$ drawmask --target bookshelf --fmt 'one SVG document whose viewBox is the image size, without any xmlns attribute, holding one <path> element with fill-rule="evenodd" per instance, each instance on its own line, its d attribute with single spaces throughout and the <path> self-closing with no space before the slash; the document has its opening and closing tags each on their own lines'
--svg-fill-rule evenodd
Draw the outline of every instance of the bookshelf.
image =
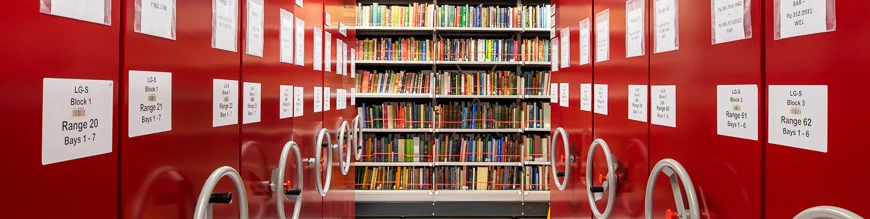
<svg viewBox="0 0 870 219">
<path fill-rule="evenodd" d="M 385 3 L 366 2 L 358 4 L 356 31 L 357 35 L 356 64 L 357 107 L 363 122 L 363 159 L 353 164 L 356 169 L 356 198 L 358 202 L 467 202 L 471 201 L 502 202 L 549 201 L 549 158 L 548 149 L 550 129 L 550 34 L 553 29 L 549 1 L 518 0 L 514 2 L 490 1 L 477 6 L 445 1 L 412 1 L 392 0 Z"/>
</svg>

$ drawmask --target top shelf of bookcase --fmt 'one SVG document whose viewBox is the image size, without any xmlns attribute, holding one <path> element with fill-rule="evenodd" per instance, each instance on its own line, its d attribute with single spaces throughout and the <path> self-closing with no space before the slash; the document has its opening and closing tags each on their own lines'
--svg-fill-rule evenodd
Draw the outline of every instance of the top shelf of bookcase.
<svg viewBox="0 0 870 219">
<path fill-rule="evenodd" d="M 350 28 L 356 30 L 356 34 L 359 36 L 371 36 L 394 35 L 415 35 L 419 36 L 442 32 L 443 33 L 468 33 L 470 32 L 479 34 L 484 33 L 500 34 L 509 33 L 550 33 L 550 28 L 500 28 L 478 27 L 403 27 L 381 26 L 355 26 Z"/>
</svg>

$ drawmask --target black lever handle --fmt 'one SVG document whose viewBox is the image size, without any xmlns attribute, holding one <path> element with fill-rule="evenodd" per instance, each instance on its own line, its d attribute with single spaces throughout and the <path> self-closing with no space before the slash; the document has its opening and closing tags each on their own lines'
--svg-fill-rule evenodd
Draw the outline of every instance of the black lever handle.
<svg viewBox="0 0 870 219">
<path fill-rule="evenodd" d="M 329 148 L 329 143 L 325 142 L 324 141 L 321 145 L 321 147 L 327 148 L 328 146 Z"/>
<path fill-rule="evenodd" d="M 590 187 L 590 192 L 595 193 L 602 193 L 604 192 L 604 188 L 603 187 L 599 187 L 593 186 L 594 187 Z"/>
<path fill-rule="evenodd" d="M 228 204 L 232 203 L 233 197 L 232 192 L 228 192 L 228 193 L 212 193 L 209 199 L 209 203 L 216 204 Z"/>
<path fill-rule="evenodd" d="M 564 177 L 565 176 L 565 172 L 557 172 L 556 175 L 558 177 Z"/>
<path fill-rule="evenodd" d="M 291 189 L 287 190 L 285 188 L 285 193 L 286 195 L 297 196 L 301 195 L 302 191 L 302 189 L 296 188 L 295 189 Z"/>
</svg>

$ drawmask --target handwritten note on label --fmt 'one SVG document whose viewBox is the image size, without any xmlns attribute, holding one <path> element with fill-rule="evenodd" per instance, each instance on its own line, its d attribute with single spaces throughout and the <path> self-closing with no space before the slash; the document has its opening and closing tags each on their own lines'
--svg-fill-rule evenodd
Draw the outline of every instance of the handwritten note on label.
<svg viewBox="0 0 870 219">
<path fill-rule="evenodd" d="M 828 149 L 828 86 L 824 85 L 770 85 L 768 90 L 769 94 L 768 111 L 768 143 L 827 153 Z"/>
<path fill-rule="evenodd" d="M 609 9 L 605 9 L 605 10 L 596 14 L 596 62 L 600 62 L 609 60 L 610 45 L 609 42 L 610 37 L 609 26 Z"/>
<path fill-rule="evenodd" d="M 569 107 L 569 102 L 570 90 L 569 83 L 560 83 L 559 100 L 559 102 L 560 106 L 565 107 Z"/>
<path fill-rule="evenodd" d="M 304 87 L 296 86 L 298 87 L 294 87 L 294 93 L 293 91 L 294 99 L 293 101 L 294 103 L 293 111 L 294 110 L 293 116 L 295 117 L 299 117 L 304 115 Z"/>
<path fill-rule="evenodd" d="M 175 39 L 175 1 L 171 0 L 141 0 L 139 16 L 140 16 L 139 32 L 148 35 L 170 39 Z"/>
<path fill-rule="evenodd" d="M 648 111 L 647 104 L 648 96 L 647 85 L 628 85 L 628 100 L 628 119 L 643 122 L 647 122 L 647 117 Z"/>
<path fill-rule="evenodd" d="M 295 31 L 295 56 L 294 54 L 295 62 L 296 66 L 304 66 L 305 60 L 304 55 L 305 51 L 304 47 L 305 43 L 305 39 L 304 35 L 305 29 L 305 22 L 297 16 L 295 19 L 295 27 L 294 25 Z"/>
<path fill-rule="evenodd" d="M 237 124 L 238 122 L 238 81 L 234 80 L 213 79 L 213 127 L 216 127 Z"/>
<path fill-rule="evenodd" d="M 714 33 L 713 44 L 723 43 L 728 42 L 745 39 L 746 35 L 744 24 L 744 13 L 748 13 L 750 5 L 744 5 L 744 0 L 712 0 L 713 7 L 712 11 L 713 21 L 712 27 Z"/>
<path fill-rule="evenodd" d="M 212 48 L 235 52 L 237 51 L 237 44 L 238 26 L 237 22 L 238 14 L 238 0 L 213 0 L 214 11 L 213 12 L 213 31 Z"/>
<path fill-rule="evenodd" d="M 591 45 L 590 37 L 591 39 L 590 32 L 590 22 L 588 17 L 580 21 L 580 38 L 579 36 L 580 42 L 579 41 L 580 49 L 580 65 L 590 64 L 591 57 L 591 49 L 590 43 Z"/>
<path fill-rule="evenodd" d="M 570 31 L 568 27 L 566 27 L 561 30 L 561 40 L 559 41 L 561 46 L 560 51 L 560 59 L 561 57 L 560 63 L 561 63 L 560 67 L 563 68 L 568 68 L 570 65 Z"/>
<path fill-rule="evenodd" d="M 284 119 L 293 117 L 294 111 L 293 112 L 294 98 L 293 92 L 294 90 L 294 86 L 288 85 L 279 85 L 279 97 L 280 101 L 279 112 L 279 119 Z"/>
<path fill-rule="evenodd" d="M 109 25 L 111 24 L 110 19 L 107 19 L 107 12 L 106 8 L 112 8 L 108 1 L 102 0 L 49 0 L 50 4 L 50 9 L 48 5 L 41 5 L 40 9 L 42 13 L 46 13 L 58 16 L 70 18 L 85 21 Z"/>
<path fill-rule="evenodd" d="M 259 122 L 261 121 L 261 83 L 243 82 L 243 101 L 244 105 L 243 124 L 247 124 Z"/>
<path fill-rule="evenodd" d="M 677 50 L 677 27 L 676 0 L 654 0 L 654 5 L 655 39 L 655 52 L 657 53 Z"/>
<path fill-rule="evenodd" d="M 247 0 L 248 4 L 247 10 L 246 39 L 246 54 L 254 56 L 263 57 L 264 27 L 264 8 L 261 1 L 253 0 Z"/>
<path fill-rule="evenodd" d="M 827 9 L 828 5 L 826 0 L 779 0 L 779 28 L 780 39 L 806 35 L 825 32 L 827 31 Z"/>
<path fill-rule="evenodd" d="M 608 104 L 609 100 L 608 93 L 608 84 L 593 84 L 594 94 L 594 113 L 605 115 L 608 115 Z"/>
<path fill-rule="evenodd" d="M 651 123 L 657 125 L 672 127 L 676 127 L 676 85 L 659 85 L 657 86 L 651 86 L 651 92 L 652 99 L 651 103 L 654 108 L 651 117 Z"/>
<path fill-rule="evenodd" d="M 88 157 L 112 152 L 113 147 L 113 129 L 114 108 L 114 82 L 109 80 L 65 79 L 43 78 L 42 114 L 42 164 L 45 165 Z"/>
<path fill-rule="evenodd" d="M 170 131 L 172 127 L 172 74 L 168 72 L 159 72 L 130 70 L 129 73 L 128 96 L 128 138 L 163 132 Z"/>
<path fill-rule="evenodd" d="M 293 63 L 294 48 L 293 39 L 295 34 L 293 25 L 294 15 L 291 13 L 283 9 L 280 9 L 280 48 L 279 53 L 280 55 L 279 62 L 286 63 Z"/>
<path fill-rule="evenodd" d="M 644 9 L 645 11 L 644 2 L 646 0 L 634 0 L 630 1 L 626 1 L 626 42 L 626 57 L 635 57 L 644 55 Z"/>
<path fill-rule="evenodd" d="M 592 103 L 593 99 L 592 94 L 592 84 L 588 83 L 583 83 L 579 86 L 581 86 L 581 104 L 580 108 L 582 111 L 586 111 L 588 112 L 592 111 Z"/>
<path fill-rule="evenodd" d="M 746 139 L 753 140 L 758 140 L 758 86 L 753 84 L 751 85 L 717 85 L 717 134 L 720 135 Z"/>
</svg>

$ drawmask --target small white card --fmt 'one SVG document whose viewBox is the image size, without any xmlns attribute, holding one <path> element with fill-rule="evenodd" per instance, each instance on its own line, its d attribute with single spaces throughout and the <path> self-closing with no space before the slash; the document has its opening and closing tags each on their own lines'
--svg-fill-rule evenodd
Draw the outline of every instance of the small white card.
<svg viewBox="0 0 870 219">
<path fill-rule="evenodd" d="M 592 84 L 588 83 L 583 83 L 579 86 L 581 86 L 581 107 L 580 105 L 581 110 L 589 112 L 592 111 L 592 103 L 593 99 L 592 94 Z"/>
<path fill-rule="evenodd" d="M 293 109 L 294 111 L 293 116 L 295 117 L 299 117 L 304 115 L 304 87 L 296 86 L 298 87 L 294 87 L 293 98 L 294 105 Z"/>
<path fill-rule="evenodd" d="M 556 73 L 559 69 L 559 46 L 560 46 L 558 37 L 556 37 L 551 39 L 551 59 L 550 57 L 551 63 L 551 71 Z"/>
<path fill-rule="evenodd" d="M 326 27 L 331 27 L 331 15 L 329 13 L 325 12 L 324 11 L 325 17 L 325 21 L 324 23 Z"/>
<path fill-rule="evenodd" d="M 808 35 L 827 31 L 827 9 L 828 5 L 826 0 L 775 0 L 779 2 L 779 23 L 780 39 Z"/>
<path fill-rule="evenodd" d="M 139 26 L 139 32 L 148 35 L 175 40 L 175 0 L 140 0 Z"/>
<path fill-rule="evenodd" d="M 314 27 L 314 35 L 313 33 L 314 38 L 313 42 L 314 52 L 314 58 L 313 69 L 316 71 L 322 71 L 323 59 L 322 61 L 323 55 L 323 33 L 321 29 L 317 27 Z"/>
<path fill-rule="evenodd" d="M 327 32 L 329 31 L 324 31 L 324 49 L 325 53 L 324 57 L 325 59 L 324 63 L 326 72 L 332 72 L 332 48 L 331 44 L 332 40 L 331 33 Z"/>
<path fill-rule="evenodd" d="M 355 106 L 356 102 L 356 100 L 355 102 L 356 92 L 357 88 L 351 88 L 351 92 L 350 103 L 351 106 Z"/>
<path fill-rule="evenodd" d="M 744 27 L 744 13 L 749 13 L 749 5 L 744 5 L 744 0 L 712 0 L 713 7 L 712 10 L 713 21 L 712 28 L 714 33 L 713 44 L 722 43 L 745 39 L 746 35 Z"/>
<path fill-rule="evenodd" d="M 304 66 L 305 62 L 304 54 L 305 52 L 304 46 L 305 40 L 304 34 L 305 32 L 305 21 L 296 16 L 295 21 L 295 27 L 294 25 L 295 31 L 295 56 L 294 54 L 295 62 L 296 66 Z"/>
<path fill-rule="evenodd" d="M 324 111 L 330 111 L 331 109 L 331 88 L 329 87 L 324 87 L 323 89 L 324 91 L 323 98 L 323 105 Z"/>
<path fill-rule="evenodd" d="M 42 117 L 42 164 L 45 165 L 88 157 L 113 152 L 113 129 L 114 108 L 114 82 L 109 80 L 68 79 L 50 78 L 43 78 Z"/>
<path fill-rule="evenodd" d="M 656 86 L 651 86 L 652 106 L 655 106 L 654 113 L 651 117 L 651 123 L 656 125 L 672 127 L 676 127 L 676 85 L 658 85 Z"/>
<path fill-rule="evenodd" d="M 768 111 L 768 143 L 827 153 L 828 147 L 828 85 L 770 85 L 768 90 L 769 94 Z"/>
<path fill-rule="evenodd" d="M 560 51 L 561 55 L 560 66 L 562 68 L 568 68 L 570 65 L 570 31 L 568 27 L 566 27 L 561 30 L 561 40 L 559 41 L 561 45 Z"/>
<path fill-rule="evenodd" d="M 676 42 L 677 38 L 677 16 L 676 11 L 677 9 L 676 0 L 654 0 L 654 19 L 655 27 L 654 31 L 655 39 L 655 53 L 677 50 L 677 46 Z"/>
<path fill-rule="evenodd" d="M 280 85 L 279 88 L 280 89 L 279 94 L 280 101 L 279 114 L 279 119 L 284 119 L 293 117 L 294 112 L 293 110 L 294 100 L 294 96 L 293 92 L 295 87 L 291 85 Z"/>
<path fill-rule="evenodd" d="M 628 85 L 628 100 L 628 118 L 631 120 L 643 122 L 647 122 L 648 107 L 647 106 L 648 94 L 647 85 Z"/>
<path fill-rule="evenodd" d="M 259 122 L 261 121 L 261 84 L 259 83 L 248 82 L 244 82 L 243 95 L 244 110 L 243 119 L 243 124 L 247 124 Z"/>
<path fill-rule="evenodd" d="M 238 122 L 238 81 L 234 80 L 213 79 L 213 127 L 223 126 L 237 124 Z"/>
<path fill-rule="evenodd" d="M 336 74 L 341 75 L 342 75 L 344 71 L 343 56 L 347 54 L 342 50 L 344 47 L 343 43 L 337 36 L 336 38 L 336 45 L 335 49 L 336 55 Z"/>
<path fill-rule="evenodd" d="M 294 48 L 293 39 L 295 34 L 294 31 L 294 15 L 291 13 L 283 9 L 280 9 L 280 48 L 279 53 L 280 55 L 279 62 L 286 63 L 293 63 Z"/>
<path fill-rule="evenodd" d="M 163 132 L 170 131 L 172 127 L 172 74 L 169 72 L 160 72 L 129 70 L 128 99 L 128 137 L 132 138 L 145 135 Z"/>
<path fill-rule="evenodd" d="M 644 0 L 633 0 L 629 1 L 626 1 L 626 32 L 625 30 L 626 38 L 626 58 L 641 56 L 644 56 L 644 22 L 644 10 L 646 9 L 644 6 Z"/>
<path fill-rule="evenodd" d="M 247 10 L 246 39 L 246 54 L 259 57 L 263 57 L 264 29 L 264 7 L 261 1 L 255 0 L 247 0 L 248 4 Z"/>
<path fill-rule="evenodd" d="M 565 107 L 569 107 L 569 98 L 570 92 L 569 83 L 560 83 L 559 102 L 560 106 Z"/>
<path fill-rule="evenodd" d="M 558 103 L 559 93 L 559 84 L 557 83 L 551 83 L 550 88 L 550 102 L 553 103 Z"/>
<path fill-rule="evenodd" d="M 343 89 L 337 89 L 336 92 L 336 109 L 338 110 L 342 110 L 346 108 L 345 90 Z"/>
<path fill-rule="evenodd" d="M 609 42 L 610 37 L 609 26 L 610 25 L 609 18 L 609 9 L 605 9 L 605 10 L 596 14 L 596 62 L 601 62 L 609 60 L 610 45 Z"/>
<path fill-rule="evenodd" d="M 323 87 L 314 87 L 314 111 L 315 113 L 322 112 L 323 110 Z"/>
<path fill-rule="evenodd" d="M 355 63 L 356 59 L 356 52 L 355 48 L 351 48 L 350 69 L 351 78 L 355 78 L 356 74 L 356 67 Z"/>
<path fill-rule="evenodd" d="M 214 9 L 213 14 L 213 31 L 212 48 L 235 52 L 237 51 L 238 21 L 238 0 L 213 0 L 212 4 Z"/>
<path fill-rule="evenodd" d="M 579 36 L 580 42 L 579 41 L 580 49 L 580 65 L 590 64 L 591 60 L 591 49 L 590 43 L 591 45 L 590 28 L 590 22 L 588 17 L 580 21 L 580 38 Z"/>
<path fill-rule="evenodd" d="M 753 84 L 751 85 L 717 85 L 717 134 L 720 135 L 733 137 L 752 140 L 758 140 L 758 86 Z"/>
<path fill-rule="evenodd" d="M 608 84 L 593 84 L 594 94 L 594 113 L 605 115 L 608 115 L 608 104 L 609 100 L 608 93 Z"/>
</svg>

